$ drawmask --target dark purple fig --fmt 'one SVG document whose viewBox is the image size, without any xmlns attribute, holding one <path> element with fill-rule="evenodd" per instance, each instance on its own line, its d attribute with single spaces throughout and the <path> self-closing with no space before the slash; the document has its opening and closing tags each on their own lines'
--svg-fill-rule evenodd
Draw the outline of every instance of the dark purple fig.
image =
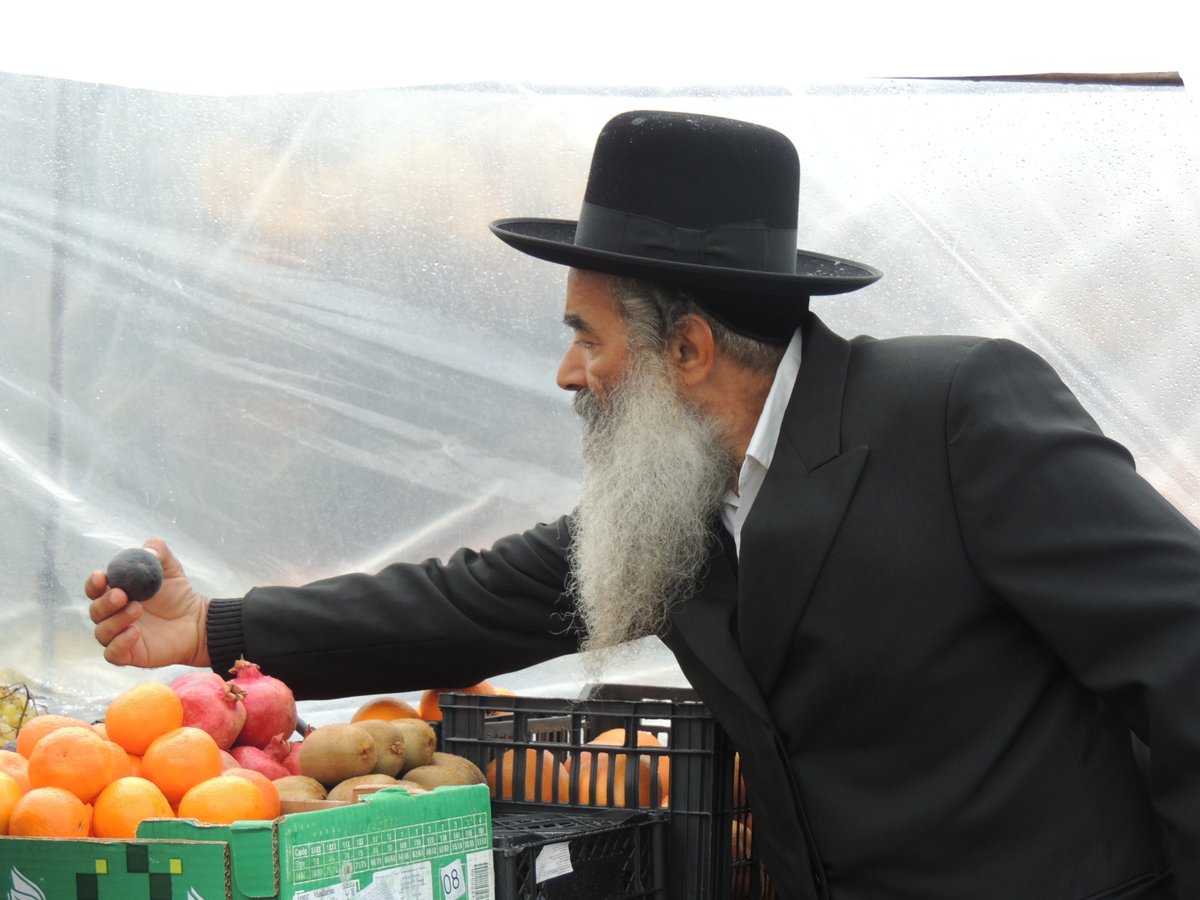
<svg viewBox="0 0 1200 900">
<path fill-rule="evenodd" d="M 107 568 L 107 578 L 109 586 L 123 590 L 131 601 L 141 601 L 149 599 L 156 594 L 162 585 L 163 573 L 161 563 L 155 554 L 144 548 L 130 548 L 118 552 L 110 561 Z"/>
</svg>

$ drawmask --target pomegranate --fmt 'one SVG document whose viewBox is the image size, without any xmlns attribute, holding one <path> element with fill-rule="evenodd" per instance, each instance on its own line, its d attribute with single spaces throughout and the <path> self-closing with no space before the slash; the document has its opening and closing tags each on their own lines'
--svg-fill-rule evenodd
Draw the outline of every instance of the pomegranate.
<svg viewBox="0 0 1200 900">
<path fill-rule="evenodd" d="M 263 748 L 274 735 L 281 734 L 285 739 L 294 733 L 297 723 L 297 709 L 293 692 L 280 680 L 262 673 L 258 665 L 243 659 L 238 660 L 230 671 L 234 676 L 231 682 L 244 692 L 243 702 L 247 713 L 245 722 L 234 744 Z"/>
<path fill-rule="evenodd" d="M 236 745 L 229 750 L 241 767 L 257 771 L 273 780 L 277 778 L 292 774 L 284 765 L 277 749 L 272 751 L 269 744 L 267 748 L 258 748 L 248 745 Z M 287 754 L 287 743 L 280 738 L 283 747 L 282 752 L 284 758 Z"/>
<path fill-rule="evenodd" d="M 182 702 L 184 710 L 183 725 L 200 728 L 211 735 L 221 749 L 228 749 L 239 735 L 247 718 L 247 711 L 243 703 L 244 691 L 231 682 L 227 682 L 214 672 L 197 671 L 185 674 L 174 680 L 170 686 Z"/>
<path fill-rule="evenodd" d="M 299 757 L 303 744 L 303 740 L 291 741 L 289 752 L 282 762 L 291 774 L 297 775 L 302 774 L 299 763 Z"/>
</svg>

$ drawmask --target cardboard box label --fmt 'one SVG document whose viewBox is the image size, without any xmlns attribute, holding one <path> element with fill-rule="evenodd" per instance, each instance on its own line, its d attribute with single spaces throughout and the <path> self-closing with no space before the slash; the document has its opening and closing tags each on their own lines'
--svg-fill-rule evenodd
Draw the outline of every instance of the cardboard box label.
<svg viewBox="0 0 1200 900">
<path fill-rule="evenodd" d="M 490 812 L 482 811 L 378 829 L 373 831 L 293 843 L 289 849 L 291 882 L 299 891 L 314 883 L 336 878 L 346 881 L 357 875 L 374 872 L 375 876 L 399 870 L 428 871 L 429 890 L 422 897 L 443 897 L 432 892 L 433 878 L 429 860 L 474 851 L 490 838 Z"/>
<path fill-rule="evenodd" d="M 290 814 L 271 822 L 240 822 L 233 825 L 204 825 L 188 820 L 165 819 L 142 822 L 135 840 L 20 838 L 0 836 L 0 899 L 8 900 L 66 900 L 184 898 L 194 900 L 370 900 L 373 889 L 380 900 L 494 900 L 490 798 L 486 784 L 444 788 L 414 797 L 399 789 L 387 789 L 343 807 Z"/>
</svg>

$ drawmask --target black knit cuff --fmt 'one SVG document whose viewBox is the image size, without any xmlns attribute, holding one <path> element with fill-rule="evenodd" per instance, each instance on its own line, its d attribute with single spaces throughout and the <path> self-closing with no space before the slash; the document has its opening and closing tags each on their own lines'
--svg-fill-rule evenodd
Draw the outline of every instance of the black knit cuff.
<svg viewBox="0 0 1200 900">
<path fill-rule="evenodd" d="M 212 599 L 209 604 L 207 616 L 207 638 L 208 652 L 213 671 L 224 677 L 229 674 L 236 660 L 244 654 L 244 637 L 241 614 L 241 600 Z"/>
</svg>

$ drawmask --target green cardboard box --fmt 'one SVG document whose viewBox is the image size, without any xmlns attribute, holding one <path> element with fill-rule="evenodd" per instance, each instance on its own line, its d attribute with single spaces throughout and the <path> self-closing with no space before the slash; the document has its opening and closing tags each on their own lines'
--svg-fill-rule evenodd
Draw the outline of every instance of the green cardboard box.
<svg viewBox="0 0 1200 900">
<path fill-rule="evenodd" d="M 270 822 L 241 822 L 230 826 L 204 825 L 191 820 L 152 820 L 142 823 L 136 840 L 66 839 L 0 837 L 0 897 L 22 900 L 343 900 L 347 898 L 458 900 L 495 900 L 490 799 L 486 785 L 441 788 L 411 797 L 402 789 L 385 789 L 346 806 L 288 814 Z"/>
</svg>

